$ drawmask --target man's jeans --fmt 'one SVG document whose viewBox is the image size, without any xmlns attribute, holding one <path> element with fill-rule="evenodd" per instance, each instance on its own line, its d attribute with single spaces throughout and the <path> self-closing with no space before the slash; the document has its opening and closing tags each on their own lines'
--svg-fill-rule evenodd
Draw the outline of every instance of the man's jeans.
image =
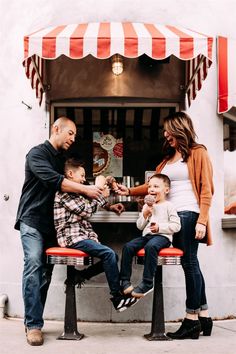
<svg viewBox="0 0 236 354">
<path fill-rule="evenodd" d="M 87 239 L 78 242 L 70 247 L 73 248 L 78 249 L 83 251 L 94 257 L 101 259 L 103 268 L 107 279 L 110 290 L 110 293 L 114 296 L 116 296 L 120 289 L 119 278 L 119 271 L 117 262 L 118 258 L 116 254 L 112 249 L 93 240 Z M 96 266 L 100 270 L 102 270 L 101 263 L 100 262 L 89 268 L 94 270 L 94 275 L 99 273 L 100 271 L 96 272 Z M 90 270 L 90 276 L 92 276 L 93 271 Z"/>
<path fill-rule="evenodd" d="M 43 312 L 47 294 L 48 288 L 50 284 L 53 267 L 53 265 L 47 265 L 44 253 L 45 249 L 45 242 L 42 234 L 38 230 L 27 225 L 22 222 L 20 224 L 21 241 L 24 253 L 24 267 L 22 284 L 22 288 L 25 311 L 25 315 L 24 322 L 26 327 L 30 329 L 39 328 L 43 328 Z"/>
<path fill-rule="evenodd" d="M 203 276 L 201 272 L 197 256 L 199 241 L 195 239 L 195 228 L 199 214 L 194 212 L 186 211 L 181 212 L 177 212 L 181 220 L 181 230 L 173 236 L 173 246 L 179 248 L 183 250 L 184 254 L 181 261 L 183 269 L 185 274 L 186 288 L 186 312 L 194 314 L 195 313 L 199 313 L 200 310 L 204 310 L 208 308 L 205 291 L 205 284 Z"/>
<path fill-rule="evenodd" d="M 151 234 L 147 234 L 149 235 L 139 237 L 132 240 L 124 245 L 122 252 L 121 269 L 120 277 L 122 281 L 130 281 L 131 276 L 132 272 L 132 262 L 133 258 L 140 249 L 144 248 L 145 250 L 144 264 L 143 277 L 143 282 L 147 285 L 153 285 L 153 280 L 157 266 L 157 253 L 163 248 L 168 248 L 171 244 L 170 240 L 166 236 Z"/>
</svg>

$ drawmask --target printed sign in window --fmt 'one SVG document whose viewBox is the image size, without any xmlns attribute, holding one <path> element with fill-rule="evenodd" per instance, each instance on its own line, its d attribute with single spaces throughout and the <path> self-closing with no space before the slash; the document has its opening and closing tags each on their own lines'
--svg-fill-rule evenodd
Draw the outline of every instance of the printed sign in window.
<svg viewBox="0 0 236 354">
<path fill-rule="evenodd" d="M 97 176 L 101 174 L 105 176 L 111 175 L 115 177 L 123 177 L 123 138 L 117 139 L 111 134 L 104 134 L 101 132 L 94 132 L 93 135 L 93 176 Z"/>
</svg>

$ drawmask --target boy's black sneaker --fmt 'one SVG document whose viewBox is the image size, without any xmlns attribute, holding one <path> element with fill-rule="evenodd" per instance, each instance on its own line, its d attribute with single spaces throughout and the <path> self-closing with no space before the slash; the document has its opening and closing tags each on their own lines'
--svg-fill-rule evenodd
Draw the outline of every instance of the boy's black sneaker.
<svg viewBox="0 0 236 354">
<path fill-rule="evenodd" d="M 121 312 L 125 311 L 128 308 L 134 304 L 137 300 L 134 298 L 130 296 L 128 296 L 121 294 L 119 294 L 110 299 L 112 301 L 113 305 L 116 310 L 116 311 Z"/>
</svg>

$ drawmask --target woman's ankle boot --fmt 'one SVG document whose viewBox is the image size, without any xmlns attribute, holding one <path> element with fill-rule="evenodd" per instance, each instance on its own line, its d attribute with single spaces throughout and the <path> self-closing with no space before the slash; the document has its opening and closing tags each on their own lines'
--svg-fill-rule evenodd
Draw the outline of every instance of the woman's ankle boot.
<svg viewBox="0 0 236 354">
<path fill-rule="evenodd" d="M 185 318 L 182 323 L 180 327 L 177 331 L 173 333 L 169 332 L 168 331 L 167 336 L 173 339 L 185 339 L 189 338 L 194 339 L 198 339 L 201 329 L 201 325 L 199 320 L 192 320 Z"/>
<path fill-rule="evenodd" d="M 201 331 L 202 331 L 204 336 L 210 336 L 212 331 L 213 323 L 212 318 L 210 317 L 200 317 L 199 315 L 199 320 L 201 324 Z"/>
</svg>

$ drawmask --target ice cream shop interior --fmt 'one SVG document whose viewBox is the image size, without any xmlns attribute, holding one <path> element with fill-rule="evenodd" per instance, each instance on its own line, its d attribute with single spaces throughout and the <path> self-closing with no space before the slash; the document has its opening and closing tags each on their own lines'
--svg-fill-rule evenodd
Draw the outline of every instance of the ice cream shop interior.
<svg viewBox="0 0 236 354">
<path fill-rule="evenodd" d="M 76 141 L 67 153 L 84 161 L 87 182 L 93 184 L 97 175 L 113 176 L 117 182 L 133 187 L 144 183 L 162 159 L 163 131 L 163 118 L 176 111 L 185 110 L 192 117 L 199 141 L 207 146 L 214 170 L 215 197 L 210 211 L 214 245 L 210 247 L 201 244 L 199 255 L 207 282 L 207 291 L 212 317 L 223 318 L 236 313 L 235 291 L 236 279 L 229 270 L 236 265 L 235 231 L 236 219 L 234 215 L 224 214 L 224 207 L 235 201 L 227 182 L 231 179 L 232 154 L 228 151 L 235 150 L 235 104 L 236 70 L 231 63 L 236 56 L 235 41 L 228 39 L 232 33 L 229 20 L 225 31 L 223 23 L 217 20 L 222 12 L 221 4 L 215 6 L 215 18 L 211 17 L 211 25 L 202 19 L 195 20 L 193 11 L 195 2 L 191 0 L 186 7 L 187 16 L 183 22 L 172 20 L 179 17 L 178 9 L 171 6 L 172 2 L 167 0 L 164 6 L 152 1 L 141 19 L 135 10 L 133 18 L 127 21 L 127 9 L 131 9 L 131 2 L 120 1 L 127 6 L 119 9 L 117 16 L 78 16 L 70 13 L 71 17 L 52 19 L 49 15 L 46 22 L 38 21 L 38 26 L 31 23 L 23 26 L 17 49 L 19 56 L 17 66 L 18 74 L 13 91 L 20 104 L 16 110 L 9 89 L 4 91 L 9 108 L 4 103 L 0 109 L 7 117 L 11 111 L 8 131 L 19 148 L 9 146 L 9 155 L 16 157 L 15 167 L 9 165 L 7 183 L 4 179 L 2 185 L 4 198 L 1 202 L 4 208 L 1 218 L 6 235 L 14 233 L 14 237 L 8 237 L 10 244 L 14 249 L 15 257 L 19 270 L 9 280 L 4 273 L 0 285 L 0 292 L 8 295 L 8 312 L 10 316 L 23 317 L 23 307 L 21 297 L 21 274 L 23 258 L 19 234 L 12 229 L 24 176 L 24 160 L 29 148 L 49 138 L 51 124 L 59 117 L 65 116 L 73 120 L 77 127 Z M 124 322 L 131 321 L 151 321 L 152 298 L 147 296 L 129 311 L 120 314 L 112 310 L 105 275 L 101 274 L 88 282 L 77 293 L 77 316 L 79 320 Z M 140 234 L 135 224 L 143 201 L 140 197 L 120 196 L 112 192 L 109 198 L 110 203 L 122 202 L 126 210 L 120 215 L 101 209 L 90 218 L 101 242 L 110 246 L 121 256 L 122 245 Z M 166 320 L 176 320 L 181 318 L 185 295 L 184 275 L 180 266 L 164 270 L 164 295 Z M 63 284 L 65 277 L 65 267 L 55 267 L 45 310 L 45 319 L 62 319 L 64 315 L 64 299 Z M 142 266 L 134 264 L 132 277 L 135 284 L 142 274 Z M 207 9 L 206 13 L 210 16 L 211 2 L 199 0 Z M 154 17 L 151 9 L 159 6 L 163 10 Z M 6 61 L 6 70 L 12 71 L 15 64 Z M 168 2 L 171 19 L 165 12 Z M 19 171 L 17 179 L 12 180 L 15 170 Z M 88 14 L 92 11 L 89 5 L 84 5 Z M 4 264 L 9 264 L 9 259 L 3 255 Z M 114 2 L 103 1 L 110 8 Z M 141 1 L 137 1 L 137 9 L 141 10 Z M 8 247 L 3 239 L 1 249 Z M 45 14 L 50 12 L 45 2 Z M 218 38 L 219 30 L 225 37 Z M 224 168 L 224 159 L 230 161 Z M 222 299 L 227 292 L 229 299 Z M 225 61 L 227 52 L 229 60 Z"/>
</svg>

